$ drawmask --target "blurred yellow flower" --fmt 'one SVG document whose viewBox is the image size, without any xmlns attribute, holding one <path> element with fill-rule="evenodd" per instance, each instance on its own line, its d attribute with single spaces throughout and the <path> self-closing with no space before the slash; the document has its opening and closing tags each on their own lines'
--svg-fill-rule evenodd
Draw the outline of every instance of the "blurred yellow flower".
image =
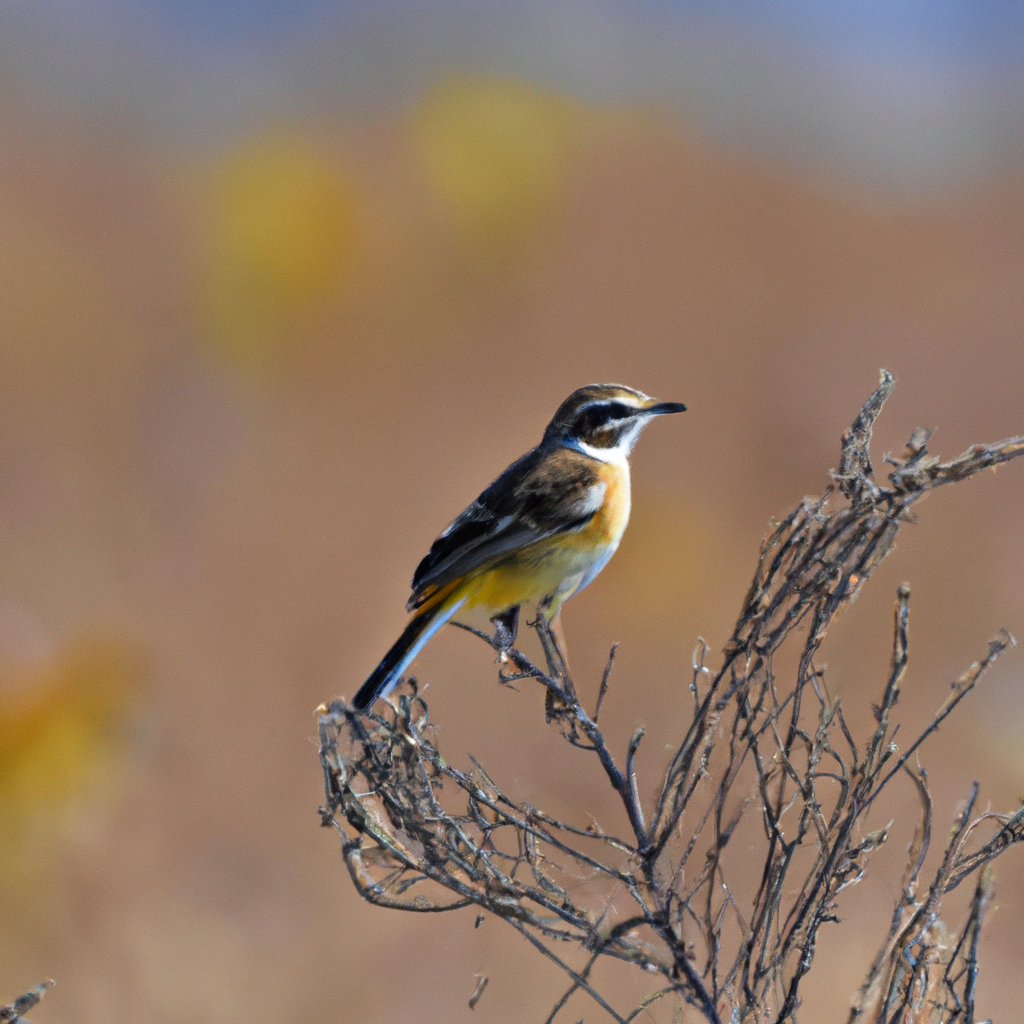
<svg viewBox="0 0 1024 1024">
<path fill-rule="evenodd" d="M 10 670 L 0 681 L 0 819 L 4 842 L 0 843 L 0 875 L 11 883 L 41 867 L 47 859 L 38 855 L 53 848 L 53 838 L 64 829 L 68 812 L 111 782 L 114 771 L 125 750 L 126 727 L 135 703 L 138 660 L 126 646 L 108 641 L 93 639 L 79 641 L 41 666 Z"/>
<path fill-rule="evenodd" d="M 211 213 L 205 242 L 209 257 L 206 301 L 214 345 L 235 364 L 252 370 L 274 364 L 301 334 L 303 318 L 320 309 L 342 289 L 351 267 L 355 246 L 355 199 L 353 189 L 338 168 L 306 141 L 291 135 L 264 135 L 231 152 L 214 170 Z"/>
<path fill-rule="evenodd" d="M 531 231 L 551 208 L 564 183 L 575 130 L 581 113 L 569 100 L 520 81 L 480 77 L 456 77 L 442 81 L 427 93 L 415 117 L 414 130 L 418 153 L 427 176 L 466 238 L 497 256 L 512 247 Z"/>
</svg>

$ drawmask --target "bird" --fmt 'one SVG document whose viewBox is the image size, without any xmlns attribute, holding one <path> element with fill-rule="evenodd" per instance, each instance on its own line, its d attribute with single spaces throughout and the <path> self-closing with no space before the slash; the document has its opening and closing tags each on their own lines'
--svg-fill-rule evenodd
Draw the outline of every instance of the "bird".
<svg viewBox="0 0 1024 1024">
<path fill-rule="evenodd" d="M 616 550 L 628 522 L 631 505 L 629 455 L 644 427 L 656 416 L 686 411 L 683 403 L 658 401 L 635 389 L 618 384 L 592 384 L 577 389 L 561 403 L 538 445 L 509 466 L 439 535 L 415 571 L 407 611 L 415 613 L 402 634 L 352 698 L 352 708 L 362 712 L 393 689 L 425 644 L 461 609 L 486 609 L 495 627 L 495 647 L 508 650 L 515 639 L 521 605 L 534 603 L 550 622 L 564 601 L 587 586 L 602 570 Z"/>
</svg>

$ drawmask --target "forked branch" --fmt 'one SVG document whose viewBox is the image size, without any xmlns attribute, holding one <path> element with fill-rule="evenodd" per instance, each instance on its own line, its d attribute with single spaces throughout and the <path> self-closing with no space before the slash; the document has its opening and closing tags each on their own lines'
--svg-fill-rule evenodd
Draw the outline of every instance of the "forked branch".
<svg viewBox="0 0 1024 1024">
<path fill-rule="evenodd" d="M 610 784 L 624 817 L 604 828 L 581 806 L 576 822 L 562 821 L 509 797 L 474 758 L 470 770 L 456 768 L 440 754 L 426 704 L 413 684 L 380 713 L 358 714 L 340 699 L 321 711 L 320 734 L 326 797 L 322 823 L 337 830 L 352 881 L 365 900 L 421 913 L 475 906 L 509 922 L 566 974 L 570 984 L 547 1018 L 552 1023 L 574 998 L 588 998 L 614 1021 L 671 1018 L 682 1002 L 710 1023 L 794 1021 L 821 927 L 836 923 L 841 892 L 859 881 L 889 831 L 868 826 L 867 814 L 883 792 L 903 778 L 920 796 L 922 815 L 886 940 L 857 995 L 850 1022 L 973 1022 L 979 931 L 993 892 L 990 862 L 1024 838 L 1024 809 L 974 817 L 976 784 L 925 884 L 934 815 L 925 773 L 915 765 L 924 745 L 1014 640 L 1005 630 L 994 636 L 985 655 L 952 684 L 951 693 L 918 737 L 898 751 L 894 716 L 908 663 L 909 586 L 897 591 L 890 668 L 878 685 L 871 730 L 856 739 L 815 660 L 828 627 L 886 556 L 914 504 L 933 490 L 1024 453 L 1024 437 L 973 447 L 949 463 L 927 453 L 928 431 L 916 430 L 883 484 L 875 478 L 869 450 L 872 426 L 895 385 L 884 370 L 881 382 L 842 439 L 839 465 L 823 498 L 801 502 L 764 540 L 749 592 L 716 669 L 702 640 L 693 661 L 693 718 L 666 763 L 654 801 L 645 808 L 638 779 L 642 730 L 637 730 L 625 751 L 613 752 L 598 724 L 612 672 L 613 647 L 591 715 L 577 694 L 563 650 L 542 615 L 535 624 L 544 654 L 543 668 L 517 648 L 506 653 L 512 669 L 502 680 L 537 680 L 545 690 L 548 719 Z M 626 1009 L 600 982 L 600 964 L 610 956 L 659 977 L 661 985 L 643 1002 Z M 941 935 L 942 897 L 970 876 L 977 878 L 968 919 L 953 943 Z M 796 649 L 794 678 L 779 679 L 773 667 L 786 644 Z"/>
</svg>

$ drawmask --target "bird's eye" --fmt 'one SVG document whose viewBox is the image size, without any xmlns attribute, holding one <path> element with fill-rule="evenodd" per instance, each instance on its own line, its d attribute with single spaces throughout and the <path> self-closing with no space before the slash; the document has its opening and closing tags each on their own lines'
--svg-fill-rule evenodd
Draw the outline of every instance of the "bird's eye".
<svg viewBox="0 0 1024 1024">
<path fill-rule="evenodd" d="M 630 418 L 636 414 L 636 409 L 617 401 L 595 403 L 584 408 L 579 424 L 580 429 L 585 433 L 592 433 L 624 419 Z"/>
<path fill-rule="evenodd" d="M 623 419 L 629 418 L 635 414 L 636 410 L 620 402 L 610 402 L 607 406 L 607 415 L 609 420 Z"/>
</svg>

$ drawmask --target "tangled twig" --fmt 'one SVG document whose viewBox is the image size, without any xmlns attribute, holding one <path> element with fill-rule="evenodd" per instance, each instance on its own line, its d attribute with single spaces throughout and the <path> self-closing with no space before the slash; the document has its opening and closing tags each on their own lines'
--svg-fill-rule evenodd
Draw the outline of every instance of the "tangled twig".
<svg viewBox="0 0 1024 1024">
<path fill-rule="evenodd" d="M 545 656 L 542 668 L 517 648 L 507 652 L 512 669 L 501 681 L 536 680 L 547 690 L 547 715 L 607 780 L 623 808 L 628 829 L 623 835 L 554 818 L 507 795 L 474 758 L 468 771 L 449 764 L 439 750 L 426 703 L 415 689 L 401 692 L 384 713 L 358 714 L 340 699 L 321 711 L 320 738 L 326 797 L 322 822 L 338 831 L 351 880 L 366 901 L 411 911 L 434 912 L 474 906 L 508 921 L 566 974 L 570 984 L 547 1018 L 551 1023 L 575 994 L 582 991 L 618 1023 L 652 1014 L 659 1004 L 684 1002 L 710 1023 L 795 1021 L 801 982 L 811 969 L 820 928 L 835 921 L 839 894 L 862 878 L 873 851 L 888 839 L 887 829 L 866 830 L 866 817 L 878 797 L 898 777 L 909 779 L 921 799 L 921 819 L 887 938 L 855 1000 L 849 1024 L 898 1021 L 973 1022 L 979 930 L 993 895 L 990 861 L 1024 838 L 1024 812 L 974 817 L 976 783 L 928 884 L 922 879 L 931 842 L 933 810 L 925 773 L 911 759 L 1014 640 L 1004 629 L 991 640 L 986 654 L 960 677 L 923 731 L 899 752 L 893 718 L 907 664 L 910 589 L 897 591 L 891 661 L 868 735 L 856 740 L 814 659 L 830 624 L 886 557 L 912 506 L 932 490 L 1024 453 L 1024 437 L 974 447 L 946 464 L 927 452 L 928 431 L 915 430 L 903 459 L 891 459 L 887 486 L 874 479 L 869 452 L 872 425 L 895 385 L 884 370 L 880 384 L 843 438 L 839 466 L 823 498 L 805 501 L 774 527 L 763 543 L 753 581 L 717 671 L 705 666 L 709 651 L 702 641 L 693 660 L 693 719 L 668 761 L 656 800 L 645 808 L 637 781 L 639 728 L 621 759 L 611 750 L 598 724 L 616 649 L 611 652 L 592 715 L 578 698 L 563 651 L 543 616 L 535 624 Z M 658 988 L 630 1010 L 617 1010 L 594 976 L 605 956 L 627 962 L 657 978 Z M 971 875 L 978 878 L 967 922 L 952 942 L 939 922 L 943 897 Z M 772 667 L 785 644 L 798 648 L 796 675 L 784 685 Z M 990 822 L 997 827 L 988 840 L 976 839 Z"/>
</svg>

